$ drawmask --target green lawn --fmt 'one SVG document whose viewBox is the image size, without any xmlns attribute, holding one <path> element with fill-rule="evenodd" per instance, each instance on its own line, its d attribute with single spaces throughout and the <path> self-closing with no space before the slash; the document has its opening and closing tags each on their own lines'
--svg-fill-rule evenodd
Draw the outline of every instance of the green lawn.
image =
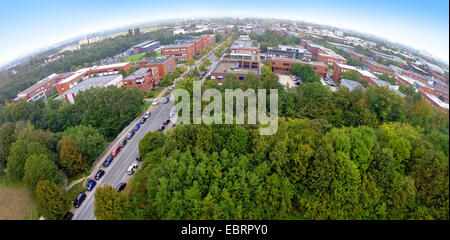
<svg viewBox="0 0 450 240">
<path fill-rule="evenodd" d="M 146 54 L 143 53 L 139 54 L 133 55 L 124 60 L 124 62 L 130 62 L 134 63 L 137 62 L 144 57 L 144 55 Z"/>
</svg>

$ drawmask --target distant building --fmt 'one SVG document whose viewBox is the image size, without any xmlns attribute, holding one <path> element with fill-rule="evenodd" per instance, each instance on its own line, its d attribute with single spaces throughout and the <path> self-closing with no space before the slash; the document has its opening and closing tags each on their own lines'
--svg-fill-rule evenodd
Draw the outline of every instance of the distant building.
<svg viewBox="0 0 450 240">
<path fill-rule="evenodd" d="M 260 51 L 258 47 L 257 46 L 253 46 L 253 42 L 249 36 L 247 35 L 241 35 L 240 37 L 231 44 L 229 49 L 230 51 L 237 50 L 245 50 L 250 51 L 255 54 L 259 54 Z"/>
<path fill-rule="evenodd" d="M 332 65 L 335 63 L 347 64 L 347 60 L 343 57 L 337 54 L 333 51 L 320 45 L 312 43 L 311 41 L 307 40 L 301 40 L 301 46 L 303 46 L 312 53 L 312 57 L 316 58 L 316 60 L 320 62 L 324 62 L 330 65 Z"/>
<path fill-rule="evenodd" d="M 363 60 L 366 66 L 372 73 L 381 74 L 385 73 L 391 76 L 391 77 L 395 76 L 395 70 L 384 65 L 380 64 L 377 62 L 366 59 Z"/>
<path fill-rule="evenodd" d="M 56 85 L 63 79 L 71 75 L 73 73 L 69 73 L 57 74 L 54 73 L 39 81 L 33 85 L 24 90 L 18 94 L 16 96 L 13 100 L 16 101 L 22 100 L 29 101 L 36 101 L 40 99 L 45 99 L 49 95 L 53 93 L 56 89 Z"/>
<path fill-rule="evenodd" d="M 298 59 L 304 61 L 311 61 L 312 54 L 302 46 L 279 45 L 278 48 L 274 48 L 270 47 L 267 50 L 267 57 L 268 59 L 273 58 L 285 58 Z"/>
<path fill-rule="evenodd" d="M 135 72 L 123 79 L 123 86 L 128 88 L 137 87 L 139 91 L 147 91 L 151 89 L 156 87 L 160 79 L 159 71 L 157 67 L 151 67 L 149 68 L 141 68 L 135 71 Z"/>
<path fill-rule="evenodd" d="M 211 79 L 213 79 L 217 80 L 218 84 L 221 85 L 226 74 L 232 74 L 237 75 L 238 79 L 243 82 L 245 76 L 249 74 L 249 73 L 253 73 L 256 77 L 260 75 L 258 69 L 245 68 L 241 68 L 239 67 L 239 63 L 235 62 L 219 62 L 211 73 Z"/>
<path fill-rule="evenodd" d="M 153 51 L 161 46 L 161 45 L 159 41 L 151 40 L 150 41 L 146 41 L 136 45 L 132 47 L 134 54 L 147 53 Z"/>
<path fill-rule="evenodd" d="M 214 44 L 216 40 L 215 35 L 202 35 L 200 36 L 191 36 L 176 40 L 174 44 L 168 45 L 163 48 L 162 52 L 163 56 L 171 55 L 175 56 L 176 60 L 185 61 L 192 58 L 208 47 Z"/>
<path fill-rule="evenodd" d="M 90 78 L 83 81 L 78 84 L 74 87 L 63 93 L 64 98 L 74 105 L 75 101 L 75 98 L 77 94 L 81 91 L 85 91 L 92 88 L 105 87 L 112 85 L 115 86 L 119 87 L 122 85 L 122 81 L 123 79 L 122 75 L 118 74 L 119 75 L 113 75 L 97 77 Z"/>
</svg>

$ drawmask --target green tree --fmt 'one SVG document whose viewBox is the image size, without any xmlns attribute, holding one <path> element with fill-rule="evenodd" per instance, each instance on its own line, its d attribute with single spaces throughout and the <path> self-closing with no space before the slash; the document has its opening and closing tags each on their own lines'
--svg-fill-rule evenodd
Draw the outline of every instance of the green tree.
<svg viewBox="0 0 450 240">
<path fill-rule="evenodd" d="M 105 145 L 106 141 L 104 137 L 100 134 L 98 130 L 91 126 L 79 125 L 75 126 L 69 127 L 61 134 L 68 137 L 78 145 L 82 152 L 83 156 L 87 158 L 88 162 L 90 163 L 96 160 L 99 155 L 103 152 Z"/>
<path fill-rule="evenodd" d="M 27 158 L 24 169 L 24 175 L 23 180 L 28 189 L 33 193 L 38 182 L 42 180 L 47 180 L 59 184 L 61 181 L 61 176 L 59 171 L 55 163 L 49 159 L 48 155 L 42 154 L 34 154 Z"/>
<path fill-rule="evenodd" d="M 194 59 L 190 58 L 191 59 L 187 59 L 186 64 L 186 65 L 191 67 L 195 65 L 195 63 Z"/>
<path fill-rule="evenodd" d="M 365 87 L 369 86 L 368 85 L 368 81 L 364 79 L 361 79 L 360 76 L 359 72 L 355 70 L 347 70 L 342 74 L 342 78 L 345 79 L 356 81 L 360 83 Z"/>
<path fill-rule="evenodd" d="M 94 212 L 95 215 L 98 220 L 121 220 L 125 219 L 125 215 L 127 211 L 129 206 L 129 202 L 127 196 L 122 192 L 118 193 L 113 187 L 109 185 L 105 185 L 105 186 L 97 188 L 95 193 Z"/>
<path fill-rule="evenodd" d="M 37 183 L 35 193 L 36 197 L 36 201 L 41 211 L 43 216 L 48 220 L 61 220 L 66 213 L 69 209 L 70 200 L 66 196 L 64 190 L 59 186 L 53 182 L 46 180 L 42 180 Z"/>
<path fill-rule="evenodd" d="M 80 173 L 86 168 L 88 164 L 86 160 L 83 156 L 81 150 L 78 145 L 67 136 L 63 136 L 62 141 L 60 155 L 60 163 L 61 167 L 66 174 L 70 177 Z"/>
<path fill-rule="evenodd" d="M 318 82 L 320 81 L 320 77 L 313 69 L 310 65 L 306 64 L 302 64 L 298 63 L 299 64 L 294 64 L 294 65 L 291 69 L 291 74 L 292 74 L 301 78 L 302 83 L 313 82 Z"/>
</svg>

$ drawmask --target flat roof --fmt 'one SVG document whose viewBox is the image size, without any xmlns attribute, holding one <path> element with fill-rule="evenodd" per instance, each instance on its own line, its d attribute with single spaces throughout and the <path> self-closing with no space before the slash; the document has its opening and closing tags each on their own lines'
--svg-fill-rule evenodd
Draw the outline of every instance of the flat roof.
<svg viewBox="0 0 450 240">
<path fill-rule="evenodd" d="M 146 73 L 150 68 L 141 68 L 137 70 L 130 75 L 125 78 L 124 80 L 130 80 L 134 79 L 138 77 L 144 76 Z"/>
<path fill-rule="evenodd" d="M 31 86 L 27 88 L 18 94 L 25 94 L 32 91 L 33 90 L 41 86 L 41 84 L 42 84 L 51 80 L 58 76 L 58 74 L 54 73 L 40 80 Z"/>
<path fill-rule="evenodd" d="M 127 62 L 121 62 L 123 63 L 118 63 L 106 65 L 98 66 L 94 66 L 90 69 L 93 70 L 97 70 L 110 68 L 123 67 L 131 63 Z"/>
<path fill-rule="evenodd" d="M 250 69 L 238 68 L 238 63 L 234 62 L 222 62 L 218 63 L 212 73 L 222 73 L 241 74 L 249 74 L 247 73 L 252 72 L 256 75 L 259 75 L 259 70 L 257 69 Z"/>
<path fill-rule="evenodd" d="M 449 104 L 442 101 L 437 97 L 435 95 L 426 93 L 425 91 L 424 94 L 434 102 L 439 105 L 439 106 L 448 110 L 449 108 Z"/>
<path fill-rule="evenodd" d="M 357 88 L 360 87 L 363 89 L 364 89 L 363 85 L 360 83 L 359 82 L 347 79 L 341 79 L 341 86 L 347 87 L 350 91 L 352 91 Z"/>
<path fill-rule="evenodd" d="M 72 88 L 63 93 L 66 95 L 76 93 L 87 90 L 91 88 L 102 87 L 109 85 L 115 84 L 120 81 L 122 80 L 122 75 L 118 74 L 114 75 L 112 75 L 96 77 L 90 78 L 83 81 L 78 84 Z"/>
<path fill-rule="evenodd" d="M 148 64 L 158 64 L 163 63 L 167 61 L 171 58 L 175 56 L 171 55 L 167 55 L 165 56 L 159 57 L 157 58 L 153 57 L 149 57 L 141 59 L 140 61 L 149 61 Z"/>
<path fill-rule="evenodd" d="M 304 64 L 315 65 L 319 65 L 325 67 L 327 67 L 326 63 L 314 61 L 306 62 L 299 59 L 287 58 L 272 57 L 271 59 L 274 60 L 284 61 L 293 62 Z"/>
<path fill-rule="evenodd" d="M 194 44 L 189 42 L 183 42 L 185 43 L 173 44 L 167 45 L 163 48 L 177 48 L 184 47 L 188 47 Z"/>
<path fill-rule="evenodd" d="M 134 46 L 132 47 L 134 48 L 138 47 L 142 47 L 148 45 L 152 43 L 156 43 L 158 41 L 152 40 L 148 40 L 150 41 L 145 41 Z"/>
<path fill-rule="evenodd" d="M 68 77 L 61 81 L 60 82 L 60 83 L 64 83 L 69 82 L 78 77 L 85 74 L 89 71 L 90 71 L 90 68 L 84 68 L 79 70 L 78 70 Z"/>
</svg>

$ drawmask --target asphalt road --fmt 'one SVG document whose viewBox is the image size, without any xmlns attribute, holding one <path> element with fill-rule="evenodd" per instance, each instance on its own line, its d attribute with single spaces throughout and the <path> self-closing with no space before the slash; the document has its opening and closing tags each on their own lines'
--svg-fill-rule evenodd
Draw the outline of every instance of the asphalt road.
<svg viewBox="0 0 450 240">
<path fill-rule="evenodd" d="M 151 115 L 144 124 L 142 124 L 140 128 L 133 137 L 124 147 L 118 154 L 107 168 L 102 167 L 106 174 L 99 180 L 93 190 L 89 192 L 85 192 L 87 196 L 83 203 L 77 210 L 75 207 L 73 211 L 74 215 L 73 220 L 95 220 L 94 211 L 94 195 L 97 188 L 106 184 L 115 187 L 122 182 L 127 182 L 131 176 L 127 174 L 127 168 L 134 163 L 141 164 L 135 160 L 139 153 L 138 147 L 140 140 L 144 137 L 146 133 L 156 131 L 162 126 L 164 121 L 168 119 L 168 116 L 173 107 L 173 99 L 166 104 L 160 102 L 158 107 L 151 113 Z"/>
</svg>

